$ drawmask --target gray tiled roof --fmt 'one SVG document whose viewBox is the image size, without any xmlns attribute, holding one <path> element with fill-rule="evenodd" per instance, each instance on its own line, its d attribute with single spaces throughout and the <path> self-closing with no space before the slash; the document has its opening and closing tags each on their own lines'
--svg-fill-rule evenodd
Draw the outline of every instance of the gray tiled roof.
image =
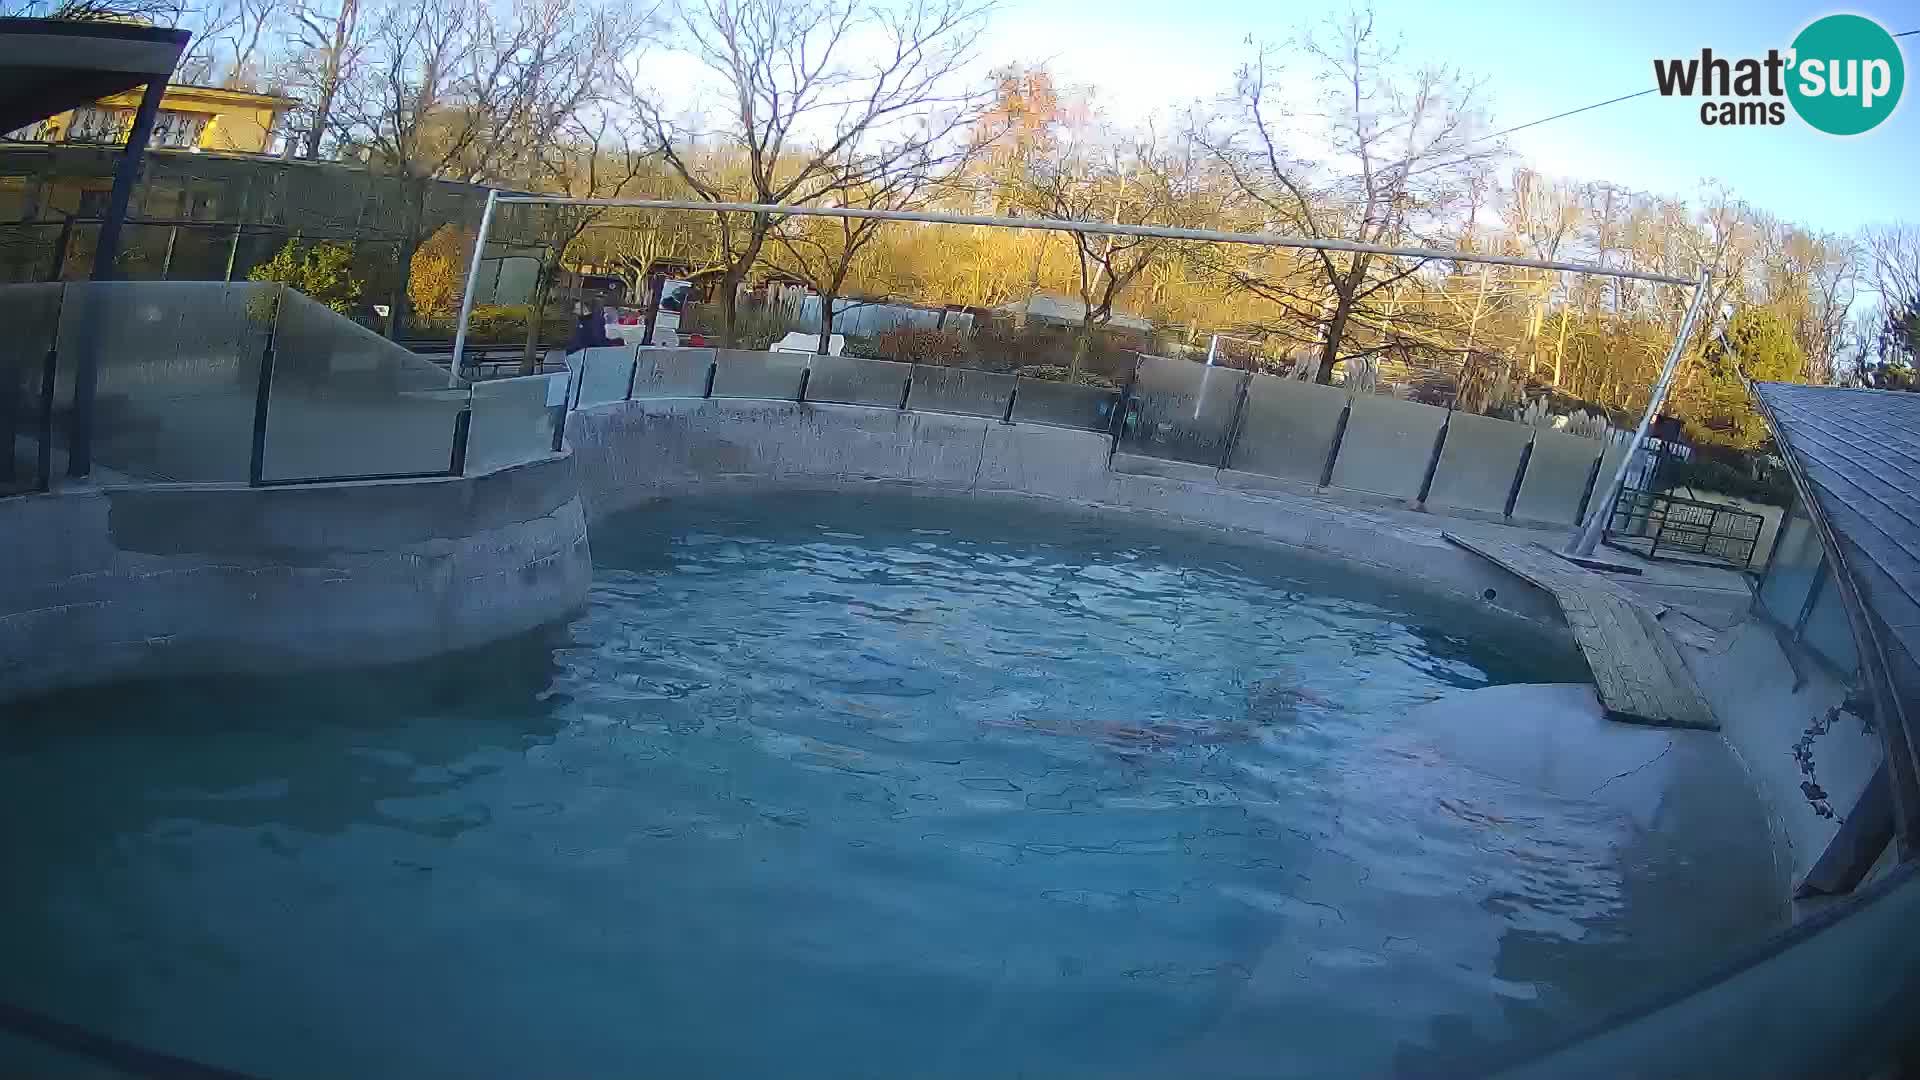
<svg viewBox="0 0 1920 1080">
<path fill-rule="evenodd" d="M 1773 413 L 1786 448 L 1798 460 L 1870 608 L 1897 643 L 1911 658 L 1920 656 L 1920 394 L 1914 393 L 1760 382 L 1754 388 Z"/>
</svg>

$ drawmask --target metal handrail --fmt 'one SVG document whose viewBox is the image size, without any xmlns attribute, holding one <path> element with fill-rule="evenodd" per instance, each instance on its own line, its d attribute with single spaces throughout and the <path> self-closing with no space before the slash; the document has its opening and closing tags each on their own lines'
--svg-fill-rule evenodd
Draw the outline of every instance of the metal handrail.
<svg viewBox="0 0 1920 1080">
<path fill-rule="evenodd" d="M 1638 551 L 1629 541 L 1644 537 L 1650 542 L 1644 556 L 1656 559 L 1663 546 L 1670 552 L 1718 558 L 1742 568 L 1750 567 L 1765 520 L 1762 515 L 1728 505 L 1634 488 L 1624 488 L 1617 497 L 1607 524 L 1607 538 L 1612 545 Z"/>
</svg>

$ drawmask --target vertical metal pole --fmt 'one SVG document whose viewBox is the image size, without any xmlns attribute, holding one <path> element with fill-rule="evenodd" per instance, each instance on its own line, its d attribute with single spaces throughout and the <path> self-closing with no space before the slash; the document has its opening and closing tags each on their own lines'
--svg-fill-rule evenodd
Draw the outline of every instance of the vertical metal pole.
<svg viewBox="0 0 1920 1080">
<path fill-rule="evenodd" d="M 469 444 L 472 410 L 470 405 L 456 414 L 448 476 L 463 476 L 464 472 Z"/>
<path fill-rule="evenodd" d="M 649 272 L 643 280 L 646 293 L 646 301 L 643 332 L 640 346 L 653 346 L 660 301 L 664 289 L 665 277 Z"/>
<path fill-rule="evenodd" d="M 170 228 L 163 258 L 163 264 L 161 270 L 161 281 L 170 280 L 170 271 L 179 233 L 179 226 L 175 225 Z"/>
<path fill-rule="evenodd" d="M 457 388 L 461 378 L 464 347 L 485 244 L 498 194 L 497 190 L 489 189 L 475 243 L 459 314 L 454 345 L 449 367 L 449 387 Z"/>
<path fill-rule="evenodd" d="M 160 103 L 168 84 L 164 77 L 148 84 L 136 112 L 128 140 L 117 168 L 107 210 L 98 239 L 92 275 L 92 280 L 111 280 L 114 276 L 113 267 L 119 253 L 120 240 L 133 189 L 138 180 Z"/>
<path fill-rule="evenodd" d="M 249 470 L 249 486 L 257 487 L 263 484 L 271 389 L 273 379 L 275 354 L 274 345 L 280 308 L 284 298 L 284 285 L 275 296 L 275 311 L 269 326 L 266 343 L 261 355 L 253 421 Z"/>
<path fill-rule="evenodd" d="M 74 227 L 74 217 L 70 214 L 64 214 L 61 228 L 57 238 L 52 269 L 48 281 L 58 282 L 63 280 Z"/>
<path fill-rule="evenodd" d="M 1234 403 L 1233 414 L 1224 440 L 1221 454 L 1216 467 L 1221 470 L 1229 468 L 1233 453 L 1244 424 L 1250 390 L 1252 374 L 1250 371 L 1242 382 Z"/>
<path fill-rule="evenodd" d="M 225 268 L 224 279 L 227 283 L 232 281 L 237 262 L 237 255 L 242 234 L 242 223 L 236 222 L 233 226 Z"/>
<path fill-rule="evenodd" d="M 1535 438 L 1530 440 L 1524 448 L 1503 507 L 1502 517 L 1510 520 L 1517 502 L 1518 496 L 1523 486 L 1537 438 L 1537 431 Z"/>
<path fill-rule="evenodd" d="M 146 86 L 116 172 L 107 212 L 99 234 L 91 277 L 94 282 L 113 279 L 121 235 L 133 187 L 137 181 L 167 80 L 159 77 Z M 98 341 L 94 331 L 97 310 L 83 324 L 76 359 L 68 445 L 68 475 L 82 479 L 91 473 L 93 419 L 99 364 Z"/>
<path fill-rule="evenodd" d="M 1646 439 L 1651 424 L 1663 405 L 1687 342 L 1701 313 L 1708 295 L 1709 273 L 1703 269 L 1695 286 L 1691 301 L 1649 400 L 1646 411 L 1629 443 L 1628 449 L 1603 493 L 1596 488 L 1586 520 L 1570 539 L 1566 550 L 1569 555 L 1590 556 L 1595 551 L 1631 467 Z"/>
</svg>

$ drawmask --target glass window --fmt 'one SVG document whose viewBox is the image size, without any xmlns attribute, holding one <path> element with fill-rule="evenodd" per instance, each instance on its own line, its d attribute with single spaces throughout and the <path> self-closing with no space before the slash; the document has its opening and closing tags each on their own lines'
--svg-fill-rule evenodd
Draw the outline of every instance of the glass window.
<svg viewBox="0 0 1920 1080">
<path fill-rule="evenodd" d="M 1797 624 L 1799 615 L 1820 568 L 1823 554 L 1818 535 L 1801 507 L 1796 504 L 1781 529 L 1759 592 L 1760 601 L 1767 612 L 1777 623 L 1790 628 Z"/>
<path fill-rule="evenodd" d="M 1823 566 L 1817 592 L 1806 622 L 1801 631 L 1801 641 L 1810 650 L 1842 672 L 1850 675 L 1858 667 L 1858 656 L 1840 587 L 1833 577 L 1831 564 Z"/>
</svg>

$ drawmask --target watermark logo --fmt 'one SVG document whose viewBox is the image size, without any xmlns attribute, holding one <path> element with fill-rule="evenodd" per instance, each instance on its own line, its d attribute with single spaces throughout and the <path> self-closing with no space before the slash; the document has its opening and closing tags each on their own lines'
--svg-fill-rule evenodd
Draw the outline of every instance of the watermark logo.
<svg viewBox="0 0 1920 1080">
<path fill-rule="evenodd" d="M 1871 131 L 1894 113 L 1904 86 L 1904 61 L 1894 35 L 1872 19 L 1849 13 L 1820 17 L 1802 30 L 1787 50 L 1770 49 L 1764 58 L 1727 59 L 1705 48 L 1698 57 L 1654 60 L 1656 83 L 1662 96 L 1701 97 L 1700 120 L 1708 126 L 1777 126 L 1786 123 L 1788 105 L 1806 124 L 1831 135 L 1850 136 Z"/>
</svg>

